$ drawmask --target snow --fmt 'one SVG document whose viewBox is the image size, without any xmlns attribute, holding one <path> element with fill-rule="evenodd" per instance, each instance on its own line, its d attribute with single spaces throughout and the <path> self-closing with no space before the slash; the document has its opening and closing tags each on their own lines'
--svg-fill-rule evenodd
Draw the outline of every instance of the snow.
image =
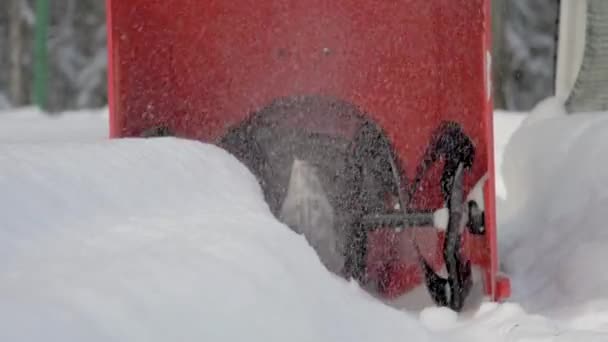
<svg viewBox="0 0 608 342">
<path fill-rule="evenodd" d="M 107 108 L 85 111 L 67 112 L 50 116 L 33 107 L 24 107 L 17 109 L 0 111 L 0 144 L 5 143 L 35 143 L 58 142 L 85 142 L 105 140 L 109 134 L 109 125 Z"/>
<path fill-rule="evenodd" d="M 601 271 L 601 260 L 608 255 L 602 208 L 607 205 L 608 181 L 603 165 L 608 147 L 608 115 L 591 113 L 565 116 L 561 104 L 550 98 L 530 113 L 495 113 L 495 140 L 499 221 L 499 241 L 503 268 L 513 280 L 513 296 L 509 303 L 487 303 L 459 315 L 443 308 L 428 307 L 420 311 L 392 308 L 369 296 L 357 286 L 328 273 L 306 241 L 273 218 L 252 175 L 236 159 L 214 146 L 171 138 L 107 140 L 107 109 L 69 113 L 50 118 L 31 108 L 0 114 L 0 304 L 0 340 L 5 341 L 441 341 L 608 341 L 608 291 L 602 286 L 608 279 Z"/>
<path fill-rule="evenodd" d="M 508 192 L 499 239 L 503 248 L 503 259 L 514 279 L 515 300 L 520 301 L 527 310 L 549 314 L 570 315 L 570 311 L 583 310 L 589 304 L 594 304 L 598 298 L 608 298 L 608 274 L 596 270 L 608 256 L 605 210 L 608 204 L 608 175 L 605 171 L 608 164 L 608 113 L 579 113 L 567 116 L 556 99 L 549 99 L 539 105 L 513 136 L 505 151 L 505 158 L 510 162 L 505 164 L 504 179 Z"/>
<path fill-rule="evenodd" d="M 512 135 L 519 127 L 524 118 L 526 118 L 526 113 L 519 113 L 500 111 L 496 111 L 494 118 L 494 147 L 496 176 L 496 194 L 501 199 L 506 199 L 506 189 L 502 175 L 502 168 L 504 157 L 504 150 Z"/>
<path fill-rule="evenodd" d="M 24 113 L 24 121 L 38 119 L 39 123 L 30 127 L 10 115 L 2 128 L 15 133 L 20 128 L 21 138 L 31 134 L 34 141 L 46 143 L 12 142 L 0 144 L 0 202 L 2 225 L 0 242 L 0 341 L 374 341 L 381 335 L 385 341 L 401 341 L 407 335 L 419 341 L 433 341 L 429 331 L 420 326 L 416 318 L 388 308 L 352 284 L 344 282 L 326 271 L 303 237 L 292 232 L 272 217 L 254 177 L 242 165 L 224 151 L 210 145 L 174 139 L 98 140 L 104 127 L 94 128 L 81 122 L 85 116 L 47 120 L 35 113 Z M 84 128 L 81 136 L 91 133 L 92 141 L 67 142 L 55 125 L 44 134 L 38 129 L 47 121 L 56 124 L 65 123 L 69 131 L 76 125 Z M 98 121 L 93 115 L 87 120 Z"/>
</svg>

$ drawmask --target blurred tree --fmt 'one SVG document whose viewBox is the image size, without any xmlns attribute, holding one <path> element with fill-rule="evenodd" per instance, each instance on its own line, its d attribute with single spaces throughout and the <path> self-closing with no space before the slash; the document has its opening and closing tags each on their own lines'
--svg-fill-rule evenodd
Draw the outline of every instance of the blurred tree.
<svg viewBox="0 0 608 342">
<path fill-rule="evenodd" d="M 22 30 L 23 22 L 21 14 L 23 4 L 23 0 L 9 0 L 10 5 L 9 12 L 9 55 L 9 72 L 10 76 L 8 81 L 9 87 L 9 93 L 10 101 L 13 106 L 19 106 L 23 104 L 24 100 L 23 78 L 22 59 L 24 44 Z"/>
<path fill-rule="evenodd" d="M 52 86 L 49 92 L 49 107 L 58 110 L 69 108 L 73 109 L 102 106 L 106 104 L 106 64 L 107 60 L 105 14 L 105 1 L 93 0 L 65 0 L 54 2 L 51 11 L 51 23 L 49 35 L 49 55 L 51 66 L 49 77 Z"/>
<path fill-rule="evenodd" d="M 503 9 L 502 31 L 500 55 L 499 87 L 500 95 L 504 100 L 504 108 L 509 110 L 526 111 L 534 107 L 537 103 L 545 98 L 554 94 L 556 43 L 559 13 L 559 0 L 497 0 L 506 2 Z"/>
<path fill-rule="evenodd" d="M 47 42 L 48 36 L 47 32 L 48 30 L 49 0 L 36 0 L 36 23 L 35 27 L 34 66 L 34 103 L 42 109 L 47 109 L 48 71 L 48 46 Z"/>
<path fill-rule="evenodd" d="M 506 0 L 492 0 L 491 3 L 492 27 L 492 70 L 493 88 L 494 104 L 495 108 L 505 108 L 506 105 L 503 90 L 502 92 L 503 76 L 508 68 L 503 52 L 505 47 L 504 40 L 504 26 L 506 14 Z"/>
<path fill-rule="evenodd" d="M 106 68 L 105 0 L 62 0 L 49 2 L 49 28 L 47 32 L 48 72 L 47 95 L 47 109 L 53 111 L 104 106 L 107 101 L 105 80 Z M 0 70 L 11 70 L 7 73 L 0 73 L 0 108 L 10 105 L 31 104 L 34 99 L 35 39 L 36 14 L 33 10 L 36 6 L 37 0 L 0 0 Z"/>
</svg>

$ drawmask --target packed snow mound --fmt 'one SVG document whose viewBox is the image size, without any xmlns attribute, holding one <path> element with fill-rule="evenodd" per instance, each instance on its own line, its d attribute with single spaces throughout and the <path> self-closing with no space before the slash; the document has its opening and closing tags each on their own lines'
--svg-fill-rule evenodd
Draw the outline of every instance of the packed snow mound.
<svg viewBox="0 0 608 342">
<path fill-rule="evenodd" d="M 0 145 L 0 202 L 2 226 L 0 240 L 0 341 L 370 341 L 437 340 L 414 317 L 386 306 L 365 294 L 360 288 L 327 272 L 305 239 L 277 221 L 271 214 L 253 175 L 233 157 L 214 146 L 171 138 L 46 145 L 14 144 Z"/>
<path fill-rule="evenodd" d="M 513 300 L 520 302 L 527 310 L 549 314 L 569 314 L 573 310 L 586 312 L 590 306 L 608 308 L 608 273 L 601 271 L 604 260 L 608 259 L 608 232 L 606 225 L 606 210 L 608 203 L 608 113 L 581 113 L 566 115 L 562 105 L 557 99 L 551 98 L 540 104 L 513 135 L 505 150 L 503 174 L 508 196 L 499 208 L 501 215 L 499 234 L 502 261 L 513 282 Z M 604 315 L 602 319 L 608 328 L 608 318 Z"/>
<path fill-rule="evenodd" d="M 526 113 L 497 113 L 494 122 L 496 160 L 498 184 L 504 168 L 506 180 L 499 207 L 501 255 L 514 283 L 514 294 L 510 304 L 485 303 L 478 309 L 458 315 L 444 308 L 426 308 L 415 317 L 412 312 L 401 312 L 380 303 L 354 285 L 328 273 L 306 241 L 273 218 L 252 175 L 230 155 L 213 146 L 170 138 L 107 141 L 107 118 L 105 110 L 64 114 L 51 118 L 30 109 L 0 114 L 0 341 L 400 341 L 518 341 L 591 342 L 608 340 L 608 305 L 601 287 L 603 274 L 591 273 L 581 280 L 581 271 L 601 269 L 602 250 L 582 249 L 570 260 L 563 255 L 594 238 L 599 246 L 604 228 L 597 220 L 565 232 L 566 224 L 550 226 L 537 224 L 553 216 L 563 200 L 567 200 L 579 225 L 587 217 L 599 218 L 598 203 L 589 207 L 575 198 L 553 198 L 565 192 L 537 173 L 539 169 L 564 173 L 569 169 L 586 188 L 585 177 L 603 182 L 601 155 L 593 161 L 578 155 L 584 136 L 563 137 L 564 132 L 574 133 L 557 122 L 571 119 L 581 131 L 596 135 L 594 142 L 606 145 L 592 126 L 603 121 L 594 115 L 566 119 L 555 110 L 521 120 Z M 575 305 L 558 320 L 545 314 L 564 306 L 564 298 Z M 568 286 L 550 286 L 539 296 L 536 285 L 556 278 Z M 588 194 L 569 184 L 571 194 L 586 203 Z M 553 161 L 552 169 L 540 165 L 545 157 Z M 529 308 L 544 315 L 531 315 L 521 307 Z M 566 296 L 585 299 L 579 305 Z M 563 271 L 555 265 L 568 259 Z M 551 150 L 557 141 L 561 152 Z M 595 288 L 589 295 L 581 291 Z M 601 198 L 596 192 L 590 199 Z M 559 239 L 546 238 L 560 234 Z"/>
<path fill-rule="evenodd" d="M 520 126 L 523 120 L 527 118 L 527 113 L 521 112 L 509 112 L 497 110 L 493 118 L 494 150 L 496 181 L 496 194 L 499 200 L 504 200 L 507 196 L 507 190 L 503 181 L 502 172 L 502 166 L 504 158 L 504 151 L 513 134 Z"/>
</svg>

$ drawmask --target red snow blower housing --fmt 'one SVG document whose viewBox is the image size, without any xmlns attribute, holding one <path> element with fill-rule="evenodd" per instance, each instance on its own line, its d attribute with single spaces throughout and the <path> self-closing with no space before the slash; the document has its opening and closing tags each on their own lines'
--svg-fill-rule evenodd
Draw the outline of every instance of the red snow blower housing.
<svg viewBox="0 0 608 342">
<path fill-rule="evenodd" d="M 461 311 L 473 283 L 472 270 L 480 269 L 486 293 L 495 301 L 509 296 L 508 280 L 497 275 L 497 262 L 491 95 L 489 0 L 328 1 L 314 0 L 107 0 L 109 27 L 109 100 L 112 137 L 129 137 L 170 135 L 217 144 L 239 158 L 258 178 L 272 212 L 294 230 L 305 235 L 327 268 L 388 299 L 396 298 L 423 284 L 437 304 Z"/>
</svg>

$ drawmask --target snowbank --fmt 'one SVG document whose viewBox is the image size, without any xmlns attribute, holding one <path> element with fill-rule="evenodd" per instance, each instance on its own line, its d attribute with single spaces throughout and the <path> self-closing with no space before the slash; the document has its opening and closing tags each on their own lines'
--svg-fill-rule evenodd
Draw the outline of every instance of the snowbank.
<svg viewBox="0 0 608 342">
<path fill-rule="evenodd" d="M 527 113 L 519 112 L 514 112 L 496 111 L 493 118 L 494 124 L 493 132 L 494 134 L 494 146 L 496 181 L 496 195 L 501 201 L 507 198 L 507 190 L 503 181 L 502 170 L 502 166 L 504 158 L 504 151 L 514 132 L 518 129 L 522 122 L 527 117 Z"/>
<path fill-rule="evenodd" d="M 432 341 L 608 341 L 608 305 L 604 274 L 600 270 L 606 239 L 601 218 L 608 187 L 602 167 L 608 142 L 603 132 L 608 129 L 604 116 L 590 114 L 566 117 L 560 114 L 559 104 L 548 101 L 522 123 L 523 113 L 497 113 L 495 117 L 495 144 L 498 180 L 501 255 L 515 287 L 511 304 L 483 304 L 479 309 L 459 316 L 442 308 L 427 308 L 418 314 L 397 311 L 369 297 L 359 287 L 328 274 L 306 241 L 272 218 L 252 175 L 232 157 L 213 146 L 173 139 L 107 141 L 107 112 L 75 113 L 51 119 L 31 110 L 0 115 L 0 341 Z M 530 315 L 526 310 L 545 315 Z"/>
<path fill-rule="evenodd" d="M 519 302 L 528 310 L 546 314 L 571 316 L 571 312 L 587 311 L 587 305 L 608 307 L 599 303 L 608 299 L 608 273 L 601 271 L 603 263 L 608 257 L 608 233 L 605 214 L 608 203 L 608 113 L 583 113 L 566 115 L 563 106 L 555 99 L 548 99 L 539 105 L 513 135 L 505 150 L 503 170 L 505 184 L 508 191 L 507 199 L 499 208 L 502 216 L 499 232 L 499 239 L 503 264 L 512 277 L 513 285 L 513 300 Z M 608 323 L 608 317 L 604 316 L 602 320 Z"/>
<path fill-rule="evenodd" d="M 256 181 L 244 167 L 224 151 L 209 145 L 172 139 L 150 139 L 50 145 L 0 144 L 0 202 L 2 226 L 0 234 L 0 341 L 375 341 L 432 340 L 429 333 L 414 317 L 390 308 L 369 297 L 355 286 L 333 276 L 326 271 L 306 241 L 275 220 L 268 210 Z"/>
</svg>

